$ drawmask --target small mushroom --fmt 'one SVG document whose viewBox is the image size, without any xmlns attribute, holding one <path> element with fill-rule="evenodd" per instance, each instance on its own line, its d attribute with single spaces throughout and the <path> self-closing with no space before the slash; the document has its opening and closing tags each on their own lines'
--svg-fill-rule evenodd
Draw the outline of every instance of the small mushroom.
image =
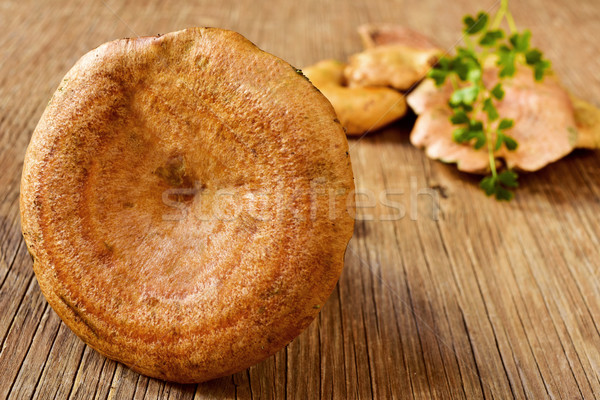
<svg viewBox="0 0 600 400">
<path fill-rule="evenodd" d="M 426 37 L 405 27 L 390 25 L 364 25 L 359 28 L 359 34 L 366 50 L 350 57 L 349 64 L 344 72 L 349 86 L 386 86 L 403 91 L 409 90 L 426 75 L 427 71 L 436 63 L 442 51 Z"/>
<path fill-rule="evenodd" d="M 384 45 L 397 44 L 401 44 L 418 49 L 426 50 L 433 49 L 438 49 L 438 46 L 431 41 L 428 37 L 420 33 L 405 27 L 391 24 L 366 24 L 358 27 L 358 32 L 364 47 L 367 49 Z"/>
<path fill-rule="evenodd" d="M 303 73 L 323 94 L 331 102 L 342 125 L 348 135 L 359 135 L 369 131 L 376 130 L 402 117 L 406 112 L 407 108 L 404 96 L 400 93 L 392 89 L 384 87 L 348 87 L 344 85 L 345 81 L 343 72 L 346 65 L 342 62 L 335 60 L 324 60 L 312 66 L 302 69 Z"/>
</svg>

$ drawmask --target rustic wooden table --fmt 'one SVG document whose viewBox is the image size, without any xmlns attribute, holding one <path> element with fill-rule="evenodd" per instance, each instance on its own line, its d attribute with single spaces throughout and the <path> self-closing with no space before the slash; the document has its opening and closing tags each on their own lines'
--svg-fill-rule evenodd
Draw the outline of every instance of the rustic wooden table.
<svg viewBox="0 0 600 400">
<path fill-rule="evenodd" d="M 462 14 L 498 7 L 499 1 L 378 0 L 235 1 L 231 0 L 187 2 L 145 1 L 1 0 L 0 11 L 0 125 L 0 398 L 88 399 L 315 398 L 529 398 L 600 399 L 600 153 L 581 150 L 537 173 L 523 177 L 515 201 L 501 204 L 487 198 L 477 189 L 477 180 L 439 162 L 430 161 L 407 141 L 411 120 L 349 143 L 357 185 L 374 196 L 358 198 L 365 205 L 373 198 L 377 206 L 363 211 L 347 253 L 345 269 L 337 288 L 313 325 L 277 355 L 243 372 L 200 385 L 175 385 L 144 377 L 95 353 L 70 332 L 47 304 L 38 287 L 20 230 L 18 203 L 22 160 L 30 135 L 61 78 L 81 55 L 102 43 L 116 38 L 163 33 L 191 26 L 216 26 L 237 30 L 263 48 L 300 67 L 328 57 L 344 58 L 361 48 L 355 28 L 363 22 L 382 21 L 404 24 L 430 35 L 449 50 L 458 42 Z M 535 44 L 543 49 L 566 84 L 576 94 L 600 105 L 600 3 L 596 0 L 533 0 L 511 4 L 517 23 L 532 30 Z M 386 189 L 398 206 L 396 210 L 382 204 L 377 197 Z M 431 204 L 439 198 L 438 219 Z"/>
</svg>

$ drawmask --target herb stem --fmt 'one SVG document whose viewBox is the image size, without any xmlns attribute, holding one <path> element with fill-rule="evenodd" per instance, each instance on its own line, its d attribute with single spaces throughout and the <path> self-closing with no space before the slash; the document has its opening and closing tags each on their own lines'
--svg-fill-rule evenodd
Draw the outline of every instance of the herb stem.
<svg viewBox="0 0 600 400">
<path fill-rule="evenodd" d="M 504 18 L 506 18 L 511 34 L 517 31 L 516 25 L 513 17 L 509 9 L 508 4 L 508 0 L 501 0 L 501 4 L 499 9 L 495 16 L 493 21 L 491 25 L 491 30 L 495 30 L 499 28 Z"/>
<path fill-rule="evenodd" d="M 493 146 L 494 146 L 492 139 L 490 129 L 489 122 L 486 122 L 485 128 L 485 132 L 487 137 L 487 143 L 489 159 L 490 167 L 491 172 L 493 177 L 495 178 L 497 177 L 497 173 L 495 159 L 495 154 Z"/>
<path fill-rule="evenodd" d="M 517 28 L 513 17 L 508 9 L 505 16 L 508 23 L 509 28 L 512 34 L 517 32 Z"/>
<path fill-rule="evenodd" d="M 508 24 L 511 33 L 517 32 L 517 28 L 513 17 L 509 9 L 508 4 L 508 0 L 501 0 L 501 4 L 499 9 L 491 25 L 491 29 L 498 29 L 500 26 L 504 18 L 505 18 Z"/>
<path fill-rule="evenodd" d="M 470 35 L 465 35 L 464 38 L 465 44 L 466 44 L 468 49 L 473 51 L 475 50 L 475 46 L 473 42 L 469 36 Z"/>
<path fill-rule="evenodd" d="M 501 4 L 500 8 L 496 14 L 493 21 L 491 25 L 491 29 L 493 30 L 497 30 L 499 28 L 502 21 L 504 17 L 506 10 L 505 5 L 505 1 L 503 0 Z"/>
<path fill-rule="evenodd" d="M 486 117 L 482 119 L 484 120 L 484 124 L 483 129 L 485 134 L 491 172 L 493 177 L 496 178 L 497 174 L 495 159 L 495 153 L 493 139 L 493 133 L 491 130 L 491 121 Z M 474 110 L 474 115 L 478 115 L 483 112 L 482 106 L 487 89 L 484 84 L 481 78 L 478 83 L 479 88 L 479 92 L 478 97 L 476 101 L 476 106 Z"/>
<path fill-rule="evenodd" d="M 451 75 L 449 80 L 450 80 L 451 83 L 453 88 L 453 91 L 455 91 L 459 89 L 459 87 L 456 76 L 455 75 Z"/>
</svg>

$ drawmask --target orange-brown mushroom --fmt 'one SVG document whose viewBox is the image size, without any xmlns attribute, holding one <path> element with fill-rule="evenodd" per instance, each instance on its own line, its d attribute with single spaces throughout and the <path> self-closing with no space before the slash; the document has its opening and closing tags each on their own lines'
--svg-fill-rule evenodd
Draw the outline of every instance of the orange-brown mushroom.
<svg viewBox="0 0 600 400">
<path fill-rule="evenodd" d="M 77 335 L 100 353 L 151 377 L 181 382 L 198 382 L 233 373 L 267 358 L 287 344 L 311 323 L 335 286 L 343 266 L 345 249 L 354 229 L 347 207 L 354 187 L 346 137 L 328 100 L 289 64 L 261 50 L 237 33 L 220 29 L 196 28 L 154 37 L 118 40 L 101 46 L 85 55 L 68 73 L 46 109 L 34 133 L 25 158 L 21 191 L 22 228 L 41 290 L 54 310 Z"/>
<path fill-rule="evenodd" d="M 329 100 L 332 104 L 342 125 L 345 129 L 348 135 L 359 135 L 369 131 L 376 130 L 402 117 L 406 112 L 407 108 L 404 96 L 393 89 L 382 87 L 356 87 L 350 88 L 345 85 L 343 73 L 346 64 L 336 60 L 324 60 L 312 66 L 302 69 L 304 74 Z"/>
<path fill-rule="evenodd" d="M 513 78 L 504 83 L 505 96 L 497 105 L 498 111 L 503 118 L 512 118 L 516 126 L 507 132 L 519 143 L 518 149 L 511 151 L 503 148 L 497 152 L 498 157 L 503 159 L 508 167 L 526 171 L 535 171 L 565 156 L 576 147 L 580 133 L 574 108 L 568 93 L 553 75 L 546 76 L 542 82 L 536 82 L 530 69 L 521 66 Z M 489 168 L 487 150 L 475 150 L 471 145 L 455 143 L 452 138 L 452 133 L 455 128 L 448 119 L 452 112 L 447 103 L 453 88 L 449 83 L 441 88 L 436 88 L 432 80 L 427 79 L 407 97 L 407 101 L 418 117 L 411 134 L 411 142 L 418 147 L 425 147 L 428 157 L 457 164 L 460 170 L 473 173 L 486 173 Z M 493 87 L 497 82 L 497 70 L 489 67 L 484 74 L 484 81 L 487 87 Z M 486 118 L 481 114 L 480 119 Z"/>
<path fill-rule="evenodd" d="M 425 50 L 432 50 L 440 48 L 425 35 L 406 27 L 392 24 L 365 24 L 358 27 L 358 32 L 365 50 L 371 48 L 384 45 L 398 44 L 402 44 L 413 48 Z"/>
<path fill-rule="evenodd" d="M 387 86 L 403 91 L 411 89 L 414 85 L 425 77 L 428 71 L 437 61 L 438 57 L 442 54 L 441 50 L 423 35 L 404 27 L 389 25 L 364 25 L 359 28 L 359 33 L 366 49 L 350 57 L 349 63 L 345 70 L 345 75 L 349 86 Z"/>
</svg>

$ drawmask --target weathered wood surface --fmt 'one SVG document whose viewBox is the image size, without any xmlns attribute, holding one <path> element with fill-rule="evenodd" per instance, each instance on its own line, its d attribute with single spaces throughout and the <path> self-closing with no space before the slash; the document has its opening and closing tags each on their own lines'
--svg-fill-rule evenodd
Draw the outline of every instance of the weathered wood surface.
<svg viewBox="0 0 600 400">
<path fill-rule="evenodd" d="M 347 253 L 346 266 L 340 282 L 318 319 L 298 338 L 272 358 L 241 373 L 197 386 L 174 385 L 143 377 L 95 353 L 70 332 L 50 308 L 39 291 L 20 232 L 18 210 L 19 183 L 25 146 L 44 108 L 63 75 L 83 53 L 110 39 L 170 32 L 189 26 L 217 26 L 237 30 L 265 49 L 300 67 L 328 57 L 344 58 L 361 47 L 354 29 L 363 22 L 382 21 L 406 24 L 436 38 L 447 49 L 458 43 L 463 13 L 496 8 L 499 2 L 424 0 L 419 1 L 353 0 L 170 2 L 155 0 L 140 1 L 2 0 L 0 8 L 0 170 L 0 398 L 87 399 L 318 398 L 527 398 L 600 399 L 600 153 L 581 150 L 540 172 L 522 177 L 516 200 L 508 204 L 487 199 L 476 187 L 477 180 L 455 171 L 453 167 L 429 160 L 408 142 L 409 120 L 349 144 L 358 187 L 373 195 L 378 207 L 363 210 Z M 596 1 L 536 0 L 511 4 L 518 24 L 531 28 L 535 44 L 544 49 L 567 86 L 576 94 L 600 105 L 600 4 Z M 397 208 L 386 207 L 377 197 L 385 190 Z M 439 212 L 437 221 L 431 203 L 438 196 Z M 365 194 L 358 199 L 365 205 L 372 201 Z"/>
</svg>

